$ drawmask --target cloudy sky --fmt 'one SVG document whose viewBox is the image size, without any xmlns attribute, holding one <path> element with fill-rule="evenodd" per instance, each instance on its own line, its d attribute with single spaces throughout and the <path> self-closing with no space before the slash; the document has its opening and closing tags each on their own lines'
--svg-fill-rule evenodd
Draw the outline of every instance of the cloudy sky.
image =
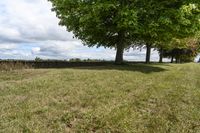
<svg viewBox="0 0 200 133">
<path fill-rule="evenodd" d="M 89 48 L 82 45 L 81 41 L 73 38 L 73 34 L 66 31 L 67 30 L 63 27 L 58 26 L 58 20 L 56 17 L 55 13 L 51 12 L 51 3 L 47 2 L 47 0 L 0 0 L 0 59 L 34 59 L 35 57 L 39 57 L 45 59 L 63 59 L 78 58 L 85 59 L 89 58 L 94 59 L 99 59 L 114 60 L 115 56 L 115 50 L 111 49 L 98 48 Z M 125 53 L 125 59 L 130 60 L 143 61 L 145 58 L 145 51 L 136 51 L 130 50 Z M 158 53 L 155 51 L 153 51 L 152 56 L 152 60 L 158 60 Z"/>
</svg>

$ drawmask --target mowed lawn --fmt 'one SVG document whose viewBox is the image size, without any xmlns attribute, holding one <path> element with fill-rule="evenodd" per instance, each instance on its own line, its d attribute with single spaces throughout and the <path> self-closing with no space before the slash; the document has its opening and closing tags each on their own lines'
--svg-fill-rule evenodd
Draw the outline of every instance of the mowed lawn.
<svg viewBox="0 0 200 133">
<path fill-rule="evenodd" d="M 57 133 L 61 132 L 71 133 L 75 132 L 85 133 L 92 132 L 107 133 L 111 132 L 116 133 L 200 133 L 200 64 L 191 63 L 187 64 L 153 64 L 149 65 L 141 64 L 136 64 L 120 66 L 78 67 L 80 68 L 52 69 L 41 69 L 19 70 L 11 72 L 0 72 L 0 132 L 5 133 L 29 132 L 38 133 L 47 133 L 52 132 Z"/>
</svg>

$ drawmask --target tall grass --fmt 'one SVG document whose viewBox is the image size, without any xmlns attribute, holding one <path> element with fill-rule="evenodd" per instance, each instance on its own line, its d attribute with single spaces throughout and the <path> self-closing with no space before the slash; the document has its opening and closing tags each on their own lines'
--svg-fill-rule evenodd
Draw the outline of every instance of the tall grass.
<svg viewBox="0 0 200 133">
<path fill-rule="evenodd" d="M 0 62 L 0 71 L 8 71 L 19 70 L 31 68 L 33 67 L 29 64 L 29 65 L 21 63 L 22 62 Z"/>
</svg>

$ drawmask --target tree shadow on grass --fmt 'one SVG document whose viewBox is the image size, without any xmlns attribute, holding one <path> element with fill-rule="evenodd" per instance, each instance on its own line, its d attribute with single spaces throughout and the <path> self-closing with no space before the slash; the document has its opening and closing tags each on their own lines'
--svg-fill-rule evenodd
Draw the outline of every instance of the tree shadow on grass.
<svg viewBox="0 0 200 133">
<path fill-rule="evenodd" d="M 125 64 L 123 65 L 110 65 L 100 66 L 96 66 L 80 67 L 75 67 L 72 69 L 77 69 L 92 70 L 113 70 L 128 71 L 139 72 L 147 74 L 151 73 L 155 73 L 167 71 L 166 67 L 168 67 L 164 65 L 165 68 L 161 67 L 163 65 L 159 65 L 143 64 Z"/>
</svg>

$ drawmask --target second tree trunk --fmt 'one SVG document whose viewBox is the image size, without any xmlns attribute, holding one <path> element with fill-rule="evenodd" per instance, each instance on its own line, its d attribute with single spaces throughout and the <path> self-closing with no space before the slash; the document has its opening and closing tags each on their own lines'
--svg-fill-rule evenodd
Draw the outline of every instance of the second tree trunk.
<svg viewBox="0 0 200 133">
<path fill-rule="evenodd" d="M 150 59 L 151 51 L 151 45 L 150 44 L 146 44 L 146 63 L 150 63 Z"/>
<path fill-rule="evenodd" d="M 161 47 L 160 51 L 160 55 L 158 56 L 160 56 L 159 63 L 163 63 L 163 49 Z"/>
</svg>

